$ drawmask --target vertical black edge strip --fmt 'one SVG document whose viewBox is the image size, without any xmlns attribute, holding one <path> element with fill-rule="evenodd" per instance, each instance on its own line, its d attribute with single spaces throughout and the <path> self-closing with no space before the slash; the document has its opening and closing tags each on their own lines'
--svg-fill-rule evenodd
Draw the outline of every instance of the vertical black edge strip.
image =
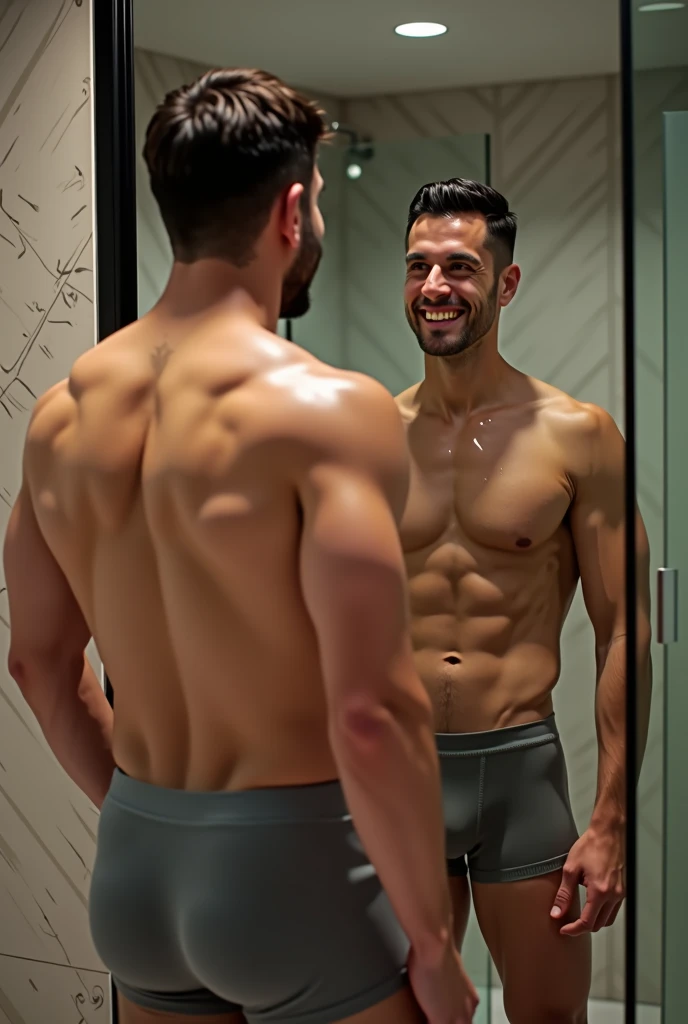
<svg viewBox="0 0 688 1024">
<path fill-rule="evenodd" d="M 96 221 L 97 303 L 98 342 L 136 319 L 138 311 L 135 170 L 135 126 L 133 60 L 133 19 L 132 0 L 93 0 Z M 106 676 L 106 691 L 109 701 L 113 699 L 112 688 Z"/>
<path fill-rule="evenodd" d="M 133 0 L 92 0 L 93 36 L 94 120 L 97 299 L 97 330 L 99 342 L 136 319 L 138 312 L 137 279 L 135 120 L 133 58 Z M 116 1024 L 119 1016 L 115 988 L 111 981 L 111 1021 Z M 106 674 L 105 681 L 108 700 L 113 703 L 112 687 Z"/>
<path fill-rule="evenodd" d="M 636 391 L 635 368 L 635 216 L 633 52 L 632 22 L 633 18 L 632 0 L 620 0 L 621 86 L 623 241 L 624 323 L 624 374 L 626 447 L 625 506 L 626 522 L 625 567 L 627 631 L 627 697 L 626 701 L 627 843 L 627 895 L 625 925 L 625 1024 L 636 1024 L 637 920 L 637 664 L 636 551 L 635 527 L 636 505 Z"/>
</svg>

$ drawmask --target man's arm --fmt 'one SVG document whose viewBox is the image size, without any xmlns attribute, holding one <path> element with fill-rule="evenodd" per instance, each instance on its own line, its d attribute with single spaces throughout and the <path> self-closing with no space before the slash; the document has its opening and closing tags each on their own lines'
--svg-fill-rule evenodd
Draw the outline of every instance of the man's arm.
<svg viewBox="0 0 688 1024">
<path fill-rule="evenodd" d="M 66 772 L 96 805 L 101 807 L 115 767 L 111 751 L 113 714 L 102 688 L 85 654 L 90 632 L 68 583 L 42 536 L 35 514 L 29 488 L 25 482 L 11 514 L 4 545 L 4 565 L 10 612 L 11 640 L 8 668 L 35 716 L 51 749 Z"/>
<path fill-rule="evenodd" d="M 596 800 L 589 828 L 574 849 L 564 872 L 575 872 L 587 887 L 588 900 L 580 920 L 562 929 L 565 934 L 575 935 L 587 930 L 596 931 L 614 922 L 624 893 L 624 871 L 626 812 L 626 696 L 627 673 L 625 551 L 625 444 L 612 418 L 600 409 L 591 408 L 591 468 L 576 481 L 576 494 L 572 509 L 571 522 L 585 603 L 595 634 L 597 671 L 596 702 L 595 706 L 598 743 L 598 776 Z M 648 734 L 651 695 L 649 549 L 646 532 L 640 514 L 636 513 L 635 529 L 637 558 L 637 638 L 638 732 L 628 740 L 637 743 L 639 771 Z"/>
<path fill-rule="evenodd" d="M 446 872 L 439 769 L 428 697 L 414 669 L 409 638 L 404 564 L 397 526 L 405 501 L 408 471 L 403 428 L 390 395 L 368 381 L 347 397 L 339 413 L 331 411 L 318 432 L 318 451 L 310 458 L 298 486 L 304 517 L 301 557 L 302 588 L 317 634 L 329 708 L 329 735 L 348 805 L 360 837 L 410 941 L 416 964 L 440 971 L 429 988 L 437 999 L 446 998 L 445 982 L 455 976 L 458 959 L 453 947 L 451 909 Z M 477 998 L 466 978 L 450 1019 L 460 1022 L 471 1020 Z M 422 1002 L 422 983 L 417 984 L 410 966 L 415 992 Z M 436 1019 L 431 1006 L 425 1006 L 428 1019 Z"/>
</svg>

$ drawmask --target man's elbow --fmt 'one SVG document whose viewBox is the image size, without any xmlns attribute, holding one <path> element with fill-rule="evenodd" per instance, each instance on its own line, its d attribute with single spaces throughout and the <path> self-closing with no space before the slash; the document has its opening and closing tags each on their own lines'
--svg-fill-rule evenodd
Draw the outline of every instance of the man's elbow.
<svg viewBox="0 0 688 1024">
<path fill-rule="evenodd" d="M 27 704 L 39 721 L 52 712 L 55 703 L 64 693 L 64 687 L 60 687 L 60 681 L 72 676 L 77 669 L 72 664 L 73 658 L 66 663 L 63 650 L 40 650 L 15 644 L 11 647 L 8 659 L 8 670 Z"/>
<path fill-rule="evenodd" d="M 369 691 L 359 690 L 334 701 L 330 708 L 330 732 L 339 745 L 352 746 L 372 751 L 386 743 L 390 733 L 399 729 L 432 729 L 432 707 L 427 693 L 419 684 L 394 688 L 383 694 L 376 694 L 372 687 Z"/>
<path fill-rule="evenodd" d="M 12 647 L 9 653 L 7 666 L 10 675 L 17 685 L 22 694 L 29 690 L 32 677 L 30 666 L 30 660 L 21 652 Z"/>
</svg>

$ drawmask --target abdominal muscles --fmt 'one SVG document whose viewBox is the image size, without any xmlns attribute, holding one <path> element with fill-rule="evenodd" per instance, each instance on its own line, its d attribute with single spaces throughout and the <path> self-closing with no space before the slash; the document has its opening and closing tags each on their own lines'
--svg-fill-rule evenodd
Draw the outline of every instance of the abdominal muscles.
<svg viewBox="0 0 688 1024">
<path fill-rule="evenodd" d="M 409 559 L 412 636 L 416 666 L 433 702 L 437 732 L 470 732 L 502 728 L 546 717 L 551 711 L 551 693 L 560 673 L 560 632 L 577 583 L 568 545 L 562 550 L 561 538 L 555 538 L 526 553 L 484 551 L 476 558 L 459 545 L 446 543 Z"/>
</svg>

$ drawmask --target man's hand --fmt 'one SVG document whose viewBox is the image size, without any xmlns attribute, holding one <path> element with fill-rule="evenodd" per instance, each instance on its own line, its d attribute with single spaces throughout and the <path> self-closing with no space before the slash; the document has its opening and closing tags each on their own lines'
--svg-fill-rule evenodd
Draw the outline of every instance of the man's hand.
<svg viewBox="0 0 688 1024">
<path fill-rule="evenodd" d="M 591 826 L 572 848 L 563 870 L 562 883 L 555 899 L 551 914 L 554 919 L 563 918 L 571 907 L 578 886 L 583 885 L 587 892 L 586 902 L 579 919 L 560 928 L 561 935 L 574 937 L 591 932 L 597 932 L 615 922 L 625 895 L 625 833 L 623 827 L 603 828 Z"/>
<path fill-rule="evenodd" d="M 471 1024 L 479 1002 L 478 995 L 463 966 L 461 958 L 452 941 L 448 945 L 441 962 L 432 965 L 422 964 L 411 949 L 408 961 L 408 972 L 412 990 L 428 1024 Z"/>
</svg>

